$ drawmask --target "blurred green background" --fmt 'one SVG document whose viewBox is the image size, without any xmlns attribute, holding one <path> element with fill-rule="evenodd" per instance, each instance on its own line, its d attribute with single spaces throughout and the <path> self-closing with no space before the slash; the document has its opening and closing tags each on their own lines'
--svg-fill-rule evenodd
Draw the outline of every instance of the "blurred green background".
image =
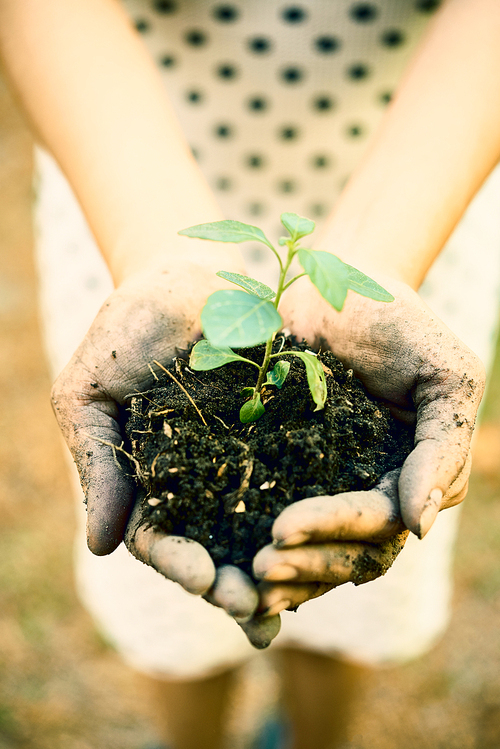
<svg viewBox="0 0 500 749">
<path fill-rule="evenodd" d="M 72 576 L 72 539 L 74 526 L 71 495 L 59 434 L 49 406 L 50 383 L 40 342 L 36 302 L 36 282 L 32 256 L 31 191 L 31 137 L 4 83 L 0 78 L 0 592 L 0 749 L 141 749 L 155 738 L 150 724 L 147 699 L 138 680 L 93 629 L 90 619 L 75 598 Z M 475 467 L 456 552 L 456 585 L 453 622 L 443 641 L 427 656 L 402 668 L 384 670 L 374 675 L 358 707 L 349 745 L 352 749 L 499 749 L 500 745 L 500 349 L 475 447 Z M 231 749 L 243 749 L 257 715 L 270 711 L 278 693 L 272 663 L 260 662 L 246 677 L 233 707 Z"/>
</svg>

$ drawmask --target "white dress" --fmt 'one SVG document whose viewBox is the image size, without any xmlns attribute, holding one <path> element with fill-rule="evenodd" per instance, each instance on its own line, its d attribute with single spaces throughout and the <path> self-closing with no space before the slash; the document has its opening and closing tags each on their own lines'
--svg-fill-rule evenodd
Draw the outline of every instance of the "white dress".
<svg viewBox="0 0 500 749">
<path fill-rule="evenodd" d="M 280 235 L 279 214 L 286 209 L 315 219 L 320 226 L 366 147 L 438 1 L 432 0 L 381 0 L 377 3 L 334 0 L 205 2 L 201 0 L 125 0 L 133 21 L 163 72 L 165 86 L 201 166 L 227 217 L 258 224 L 274 239 Z M 447 626 L 451 593 L 450 566 L 459 510 L 455 508 L 442 513 L 423 542 L 412 536 L 391 570 L 382 578 L 359 587 L 348 584 L 302 606 L 297 613 L 282 613 L 282 630 L 271 647 L 294 645 L 372 665 L 394 664 L 415 657 L 431 646 Z M 76 543 L 77 578 L 81 597 L 98 625 L 131 665 L 153 675 L 184 679 L 201 677 L 245 660 L 254 652 L 238 626 L 223 611 L 188 593 L 131 557 L 122 545 L 110 557 L 95 557 L 87 551 L 83 531 L 84 516 L 81 491 L 73 468 L 82 528 Z M 112 291 L 111 280 L 68 185 L 50 157 L 38 151 L 37 251 L 40 279 L 40 296 L 47 348 L 55 376 L 61 370 L 84 335 L 104 298 Z M 489 365 L 495 340 L 500 280 L 500 174 L 497 169 L 481 189 L 426 280 L 422 292 L 431 308 Z M 273 273 L 259 246 L 246 249 L 249 268 L 264 280 Z"/>
</svg>

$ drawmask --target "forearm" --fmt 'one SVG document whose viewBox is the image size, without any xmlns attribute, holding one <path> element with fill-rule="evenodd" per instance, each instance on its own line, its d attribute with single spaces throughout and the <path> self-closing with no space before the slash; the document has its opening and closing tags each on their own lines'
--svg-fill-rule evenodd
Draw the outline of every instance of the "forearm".
<svg viewBox="0 0 500 749">
<path fill-rule="evenodd" d="M 479 187 L 500 158 L 500 4 L 495 0 L 450 0 L 436 19 L 407 73 L 366 158 L 349 183 L 328 221 L 321 245 L 356 266 L 389 273 L 417 288 Z"/>
<path fill-rule="evenodd" d="M 119 282 L 145 263 L 172 262 L 187 252 L 203 261 L 208 255 L 207 248 L 177 236 L 177 230 L 193 224 L 222 218 L 212 195 L 191 155 L 166 96 L 157 70 L 115 0 L 87 0 L 79 2 L 59 0 L 0 0 L 0 42 L 5 64 L 24 107 L 40 138 L 60 164 L 75 191 L 115 280 Z M 227 244 L 210 247 L 210 256 L 217 265 L 218 255 L 227 266 L 231 251 Z"/>
</svg>

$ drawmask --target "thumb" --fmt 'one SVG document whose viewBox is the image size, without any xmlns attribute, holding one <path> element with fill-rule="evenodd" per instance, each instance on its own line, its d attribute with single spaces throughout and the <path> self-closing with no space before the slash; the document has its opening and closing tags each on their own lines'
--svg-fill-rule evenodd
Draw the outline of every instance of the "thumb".
<svg viewBox="0 0 500 749">
<path fill-rule="evenodd" d="M 429 439 L 418 443 L 403 465 L 399 481 L 399 488 L 401 515 L 407 528 L 421 539 L 428 533 L 440 509 L 459 503 L 465 496 L 470 472 L 471 460 L 469 451 L 464 461 L 457 446 L 445 440 L 440 441 Z"/>
<path fill-rule="evenodd" d="M 96 555 L 110 554 L 122 541 L 133 503 L 136 489 L 129 460 L 124 452 L 117 404 L 101 391 L 85 392 L 86 386 L 78 391 L 68 388 L 67 379 L 63 372 L 52 389 L 52 403 L 57 419 L 78 469 L 87 504 L 87 540 L 89 548 Z"/>
</svg>

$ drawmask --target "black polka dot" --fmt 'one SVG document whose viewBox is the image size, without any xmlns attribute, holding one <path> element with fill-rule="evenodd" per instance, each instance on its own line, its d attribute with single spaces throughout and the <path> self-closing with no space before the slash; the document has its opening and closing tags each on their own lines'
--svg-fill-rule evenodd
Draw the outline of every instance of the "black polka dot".
<svg viewBox="0 0 500 749">
<path fill-rule="evenodd" d="M 330 111 L 334 108 L 335 104 L 334 100 L 328 95 L 320 94 L 315 97 L 312 102 L 312 105 L 315 110 L 319 112 L 326 112 Z"/>
<path fill-rule="evenodd" d="M 296 140 L 299 135 L 299 129 L 296 127 L 291 125 L 287 125 L 279 129 L 278 133 L 281 140 L 288 141 Z"/>
<path fill-rule="evenodd" d="M 265 165 L 265 160 L 263 156 L 259 154 L 252 154 L 247 157 L 246 163 L 249 168 L 256 169 L 261 168 Z"/>
<path fill-rule="evenodd" d="M 223 139 L 226 139 L 232 137 L 234 133 L 233 128 L 229 125 L 224 123 L 216 126 L 214 130 L 216 137 Z"/>
<path fill-rule="evenodd" d="M 305 211 L 306 215 L 311 215 L 317 217 L 323 216 L 327 214 L 327 208 L 324 204 L 320 203 L 314 203 Z"/>
<path fill-rule="evenodd" d="M 272 47 L 272 43 L 270 39 L 262 36 L 258 36 L 249 39 L 247 43 L 249 48 L 253 53 L 260 54 L 264 54 L 269 52 Z"/>
<path fill-rule="evenodd" d="M 427 13 L 431 13 L 438 9 L 441 3 L 441 0 L 418 0 L 415 4 L 416 10 L 422 12 Z"/>
<path fill-rule="evenodd" d="M 161 65 L 166 68 L 173 68 L 176 64 L 176 60 L 174 56 L 168 54 L 161 57 L 160 62 Z"/>
<path fill-rule="evenodd" d="M 268 256 L 266 252 L 263 248 L 256 244 L 249 246 L 251 247 L 247 250 L 249 259 L 256 263 L 260 263 Z"/>
<path fill-rule="evenodd" d="M 353 80 L 362 80 L 368 77 L 370 72 L 368 66 L 362 63 L 355 63 L 347 69 L 347 76 Z"/>
<path fill-rule="evenodd" d="M 162 14 L 167 14 L 175 12 L 177 9 L 177 3 L 173 0 L 154 0 L 153 4 L 153 9 Z"/>
<path fill-rule="evenodd" d="M 194 104 L 198 104 L 202 102 L 204 97 L 202 92 L 198 90 L 191 90 L 186 93 L 186 98 L 190 103 Z"/>
<path fill-rule="evenodd" d="M 330 54 L 335 52 L 340 49 L 341 44 L 340 40 L 336 37 L 328 35 L 323 35 L 314 39 L 314 47 L 316 51 L 322 54 Z"/>
<path fill-rule="evenodd" d="M 352 124 L 347 127 L 346 132 L 347 136 L 354 139 L 363 136 L 365 133 L 365 129 L 362 125 L 358 124 Z"/>
<path fill-rule="evenodd" d="M 283 69 L 282 69 L 280 74 L 283 81 L 288 84 L 294 84 L 300 82 L 304 77 L 304 71 L 300 68 L 296 66 L 289 66 Z"/>
<path fill-rule="evenodd" d="M 255 216 L 262 215 L 265 211 L 265 207 L 262 203 L 258 202 L 253 202 L 248 205 L 248 213 L 253 216 Z"/>
<path fill-rule="evenodd" d="M 186 43 L 194 47 L 200 47 L 205 45 L 208 40 L 206 35 L 203 31 L 196 29 L 187 31 L 184 37 Z"/>
<path fill-rule="evenodd" d="M 148 32 L 150 28 L 150 24 L 146 20 L 142 19 L 137 19 L 134 24 L 136 29 L 139 33 L 144 33 Z"/>
<path fill-rule="evenodd" d="M 378 99 L 380 103 L 386 105 L 390 103 L 392 99 L 393 95 L 391 91 L 386 91 L 379 94 Z"/>
<path fill-rule="evenodd" d="M 226 63 L 219 65 L 216 71 L 218 76 L 219 77 L 224 80 L 231 80 L 237 77 L 238 73 L 237 68 L 233 65 L 229 63 Z"/>
<path fill-rule="evenodd" d="M 297 184 L 291 179 L 285 179 L 279 181 L 278 186 L 278 192 L 289 194 L 290 193 L 296 192 L 297 188 Z"/>
<path fill-rule="evenodd" d="M 397 29 L 387 29 L 381 36 L 381 42 L 384 46 L 392 48 L 399 47 L 404 44 L 405 36 L 403 32 Z"/>
<path fill-rule="evenodd" d="M 248 100 L 247 105 L 252 112 L 257 113 L 264 112 L 268 107 L 268 101 L 262 96 L 253 96 Z"/>
<path fill-rule="evenodd" d="M 236 21 L 239 16 L 239 9 L 232 5 L 227 4 L 223 4 L 215 7 L 212 12 L 214 17 L 216 20 L 224 23 L 228 23 Z"/>
<path fill-rule="evenodd" d="M 307 19 L 307 11 L 303 8 L 299 6 L 288 6 L 282 10 L 281 15 L 282 19 L 286 22 L 291 24 L 300 23 Z"/>
<path fill-rule="evenodd" d="M 352 19 L 360 23 L 365 23 L 374 21 L 378 15 L 378 9 L 373 3 L 357 3 L 351 7 L 349 13 Z"/>
<path fill-rule="evenodd" d="M 217 178 L 215 184 L 216 184 L 216 188 L 221 191 L 228 191 L 232 188 L 232 184 L 231 180 L 227 177 L 221 177 Z"/>
<path fill-rule="evenodd" d="M 192 146 L 191 147 L 191 152 L 193 156 L 196 160 L 199 160 L 200 158 L 200 153 L 198 149 L 196 147 Z"/>
<path fill-rule="evenodd" d="M 324 169 L 330 167 L 330 159 L 327 155 L 323 154 L 317 154 L 312 157 L 311 161 L 312 165 L 316 169 Z"/>
</svg>

